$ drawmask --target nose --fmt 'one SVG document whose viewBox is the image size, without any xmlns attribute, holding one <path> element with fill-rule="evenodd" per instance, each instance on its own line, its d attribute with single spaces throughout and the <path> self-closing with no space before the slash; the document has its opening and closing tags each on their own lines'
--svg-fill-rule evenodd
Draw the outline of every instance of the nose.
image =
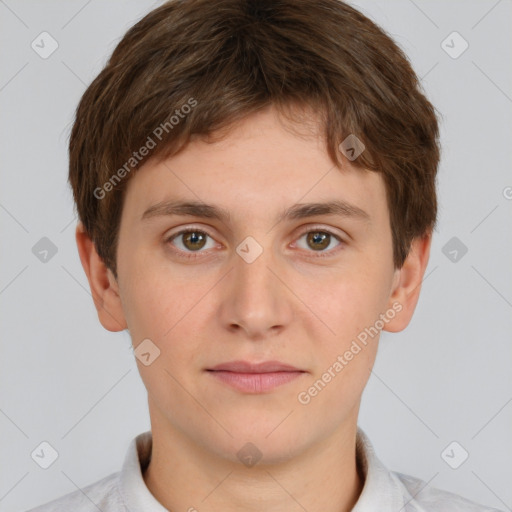
<svg viewBox="0 0 512 512">
<path fill-rule="evenodd" d="M 289 325 L 293 317 L 293 295 L 287 286 L 283 268 L 273 256 L 270 248 L 264 250 L 255 260 L 251 262 L 238 254 L 234 255 L 233 268 L 226 277 L 227 283 L 220 305 L 220 317 L 223 327 L 234 333 L 242 333 L 247 338 L 255 341 L 265 339 L 271 336 L 275 336 Z"/>
</svg>

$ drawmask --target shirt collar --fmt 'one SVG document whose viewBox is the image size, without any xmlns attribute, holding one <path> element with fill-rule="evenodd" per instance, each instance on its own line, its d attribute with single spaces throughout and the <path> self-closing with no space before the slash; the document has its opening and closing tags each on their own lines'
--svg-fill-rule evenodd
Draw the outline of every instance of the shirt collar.
<svg viewBox="0 0 512 512">
<path fill-rule="evenodd" d="M 351 512 L 367 512 L 377 510 L 381 512 L 395 512 L 412 510 L 407 503 L 412 499 L 396 476 L 385 467 L 377 457 L 370 441 L 362 429 L 358 426 L 356 440 L 356 455 L 364 480 L 363 490 Z M 127 508 L 131 512 L 169 512 L 156 499 L 151 493 L 144 482 L 143 473 L 149 462 L 151 456 L 152 440 L 151 430 L 137 435 L 131 442 L 126 455 L 120 476 L 119 490 Z"/>
<path fill-rule="evenodd" d="M 125 457 L 124 463 L 121 471 L 119 485 L 119 491 L 126 507 L 129 512 L 169 512 L 151 493 L 147 487 L 143 478 L 143 473 L 150 461 L 152 445 L 152 437 L 151 430 L 137 435 L 131 442 Z"/>
<path fill-rule="evenodd" d="M 402 484 L 395 475 L 386 468 L 376 455 L 372 444 L 367 436 L 362 429 L 358 426 L 356 440 L 356 457 L 364 478 L 364 486 L 358 500 L 352 510 L 352 512 L 367 512 L 378 510 L 381 512 L 406 512 L 413 509 L 407 508 L 408 502 L 405 498 L 411 498 Z"/>
</svg>

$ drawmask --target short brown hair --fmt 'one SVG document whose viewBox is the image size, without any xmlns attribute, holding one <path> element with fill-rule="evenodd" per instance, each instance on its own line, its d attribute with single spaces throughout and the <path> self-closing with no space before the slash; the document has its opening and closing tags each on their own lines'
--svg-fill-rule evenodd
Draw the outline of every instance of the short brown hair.
<svg viewBox="0 0 512 512">
<path fill-rule="evenodd" d="M 132 156 L 139 148 L 152 146 L 151 157 L 165 158 L 183 149 L 193 135 L 207 136 L 271 104 L 283 113 L 293 104 L 313 107 L 319 117 L 329 156 L 338 167 L 344 159 L 338 145 L 352 134 L 364 143 L 366 150 L 352 162 L 355 166 L 383 173 L 393 239 L 394 266 L 400 269 L 408 253 L 412 240 L 434 229 L 437 215 L 436 176 L 440 155 L 438 124 L 434 108 L 422 92 L 417 77 L 404 53 L 381 28 L 352 7 L 339 0 L 171 0 L 152 11 L 127 31 L 103 69 L 86 90 L 78 106 L 69 144 L 69 177 L 79 217 L 103 261 L 116 274 L 116 251 L 125 186 L 142 162 Z"/>
</svg>

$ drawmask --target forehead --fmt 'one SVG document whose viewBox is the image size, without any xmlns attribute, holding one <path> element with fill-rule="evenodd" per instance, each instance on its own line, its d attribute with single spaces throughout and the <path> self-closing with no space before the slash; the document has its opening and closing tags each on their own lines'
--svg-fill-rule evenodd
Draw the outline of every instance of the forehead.
<svg viewBox="0 0 512 512">
<path fill-rule="evenodd" d="M 215 216 L 229 216 L 230 212 L 252 216 L 256 211 L 261 217 L 267 213 L 276 216 L 278 211 L 284 216 L 283 209 L 299 204 L 329 202 L 343 203 L 354 212 L 365 212 L 371 217 L 387 212 L 384 183 L 380 174 L 355 167 L 345 158 L 341 169 L 330 160 L 325 142 L 318 128 L 310 119 L 302 125 L 288 121 L 277 115 L 275 109 L 268 109 L 243 119 L 223 132 L 220 136 L 205 138 L 196 137 L 178 154 L 161 161 L 149 161 L 139 169 L 129 182 L 124 206 L 136 208 L 139 219 L 148 211 L 154 212 L 166 202 L 194 202 L 216 207 Z M 204 212 L 213 209 L 205 207 Z"/>
</svg>

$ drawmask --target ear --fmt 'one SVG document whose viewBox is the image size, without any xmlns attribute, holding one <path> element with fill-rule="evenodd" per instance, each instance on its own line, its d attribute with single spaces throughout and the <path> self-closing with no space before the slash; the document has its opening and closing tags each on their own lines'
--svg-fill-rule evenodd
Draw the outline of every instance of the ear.
<svg viewBox="0 0 512 512">
<path fill-rule="evenodd" d="M 98 255 L 94 244 L 86 232 L 83 224 L 79 222 L 76 229 L 76 240 L 80 259 L 88 280 L 95 306 L 97 310 L 99 319 L 104 328 L 110 331 L 115 332 L 121 331 L 127 328 L 127 324 L 124 315 L 120 298 L 118 283 L 111 270 L 106 267 L 103 261 Z"/>
<path fill-rule="evenodd" d="M 395 269 L 392 291 L 388 303 L 388 308 L 397 312 L 394 318 L 387 322 L 383 330 L 391 332 L 399 332 L 406 328 L 412 317 L 416 307 L 419 298 L 422 282 L 429 258 L 432 236 L 432 232 L 430 231 L 423 236 L 416 238 L 412 241 L 410 250 L 403 265 L 400 269 Z"/>
</svg>

